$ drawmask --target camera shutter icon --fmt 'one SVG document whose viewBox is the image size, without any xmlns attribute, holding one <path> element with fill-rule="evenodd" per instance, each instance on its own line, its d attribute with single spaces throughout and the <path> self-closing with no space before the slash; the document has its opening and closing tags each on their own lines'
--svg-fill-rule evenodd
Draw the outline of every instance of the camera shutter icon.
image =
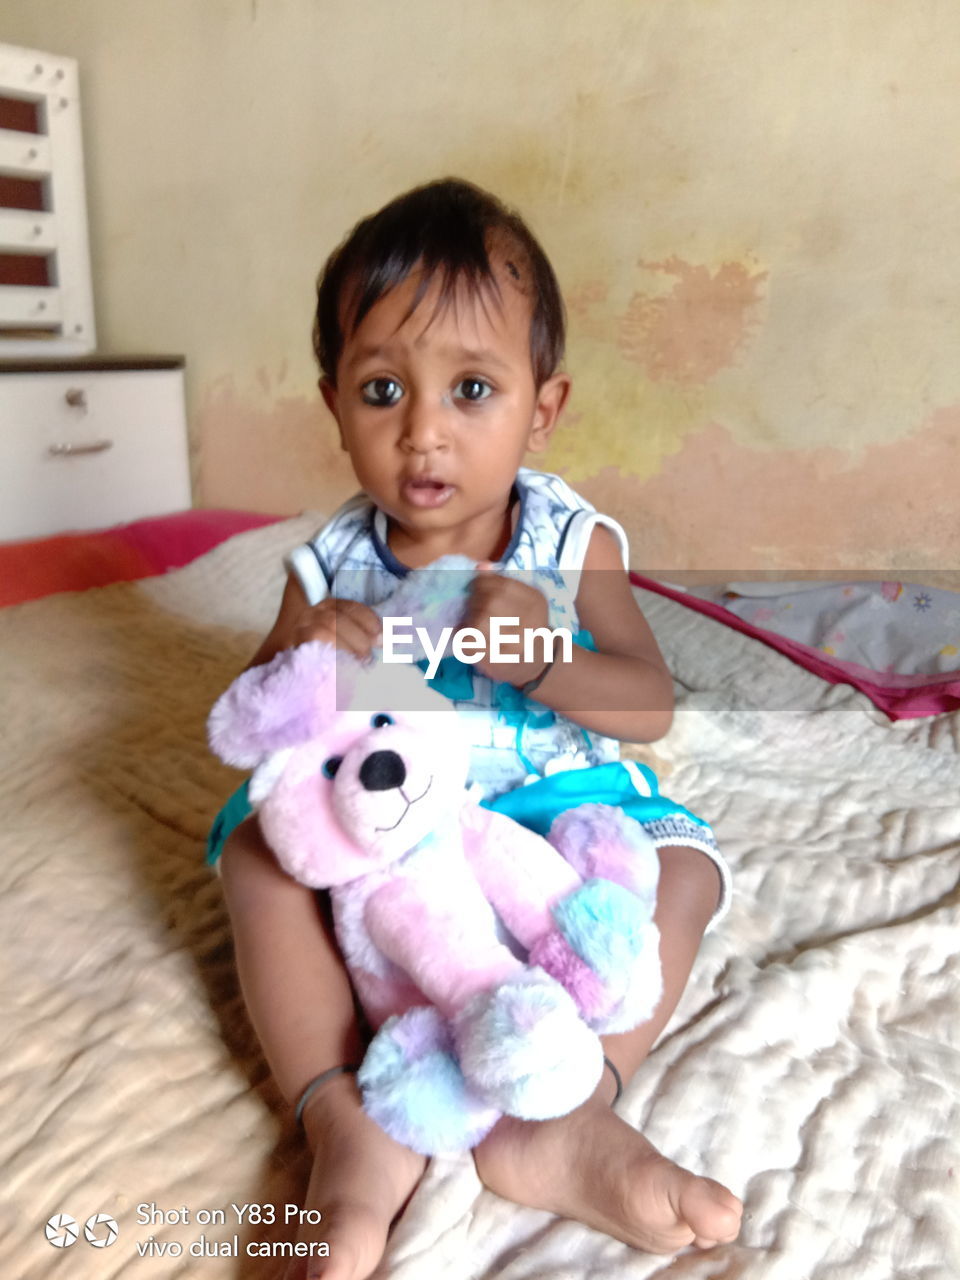
<svg viewBox="0 0 960 1280">
<path fill-rule="evenodd" d="M 60 1213 L 51 1217 L 45 1225 L 45 1232 L 46 1238 L 51 1245 L 58 1248 L 65 1248 L 74 1244 L 78 1238 L 79 1230 L 76 1221 L 71 1215 Z"/>
<path fill-rule="evenodd" d="M 108 1247 L 115 1243 L 118 1236 L 118 1226 L 116 1221 L 111 1215 L 100 1213 L 89 1216 L 84 1225 L 84 1236 L 88 1243 L 94 1247 L 101 1248 Z"/>
</svg>

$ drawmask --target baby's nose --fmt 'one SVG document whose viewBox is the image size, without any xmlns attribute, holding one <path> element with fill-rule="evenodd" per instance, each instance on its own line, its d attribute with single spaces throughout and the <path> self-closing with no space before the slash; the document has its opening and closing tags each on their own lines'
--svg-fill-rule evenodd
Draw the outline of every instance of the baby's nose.
<svg viewBox="0 0 960 1280">
<path fill-rule="evenodd" d="M 445 436 L 444 420 L 447 404 L 428 401 L 427 397 L 411 397 L 407 410 L 404 434 L 408 446 L 416 452 L 428 452 L 432 449 L 441 447 Z"/>
<path fill-rule="evenodd" d="M 365 758 L 359 770 L 359 779 L 364 788 L 371 791 L 392 789 L 402 785 L 406 777 L 406 770 L 402 759 L 396 751 L 386 749 L 375 751 Z"/>
</svg>

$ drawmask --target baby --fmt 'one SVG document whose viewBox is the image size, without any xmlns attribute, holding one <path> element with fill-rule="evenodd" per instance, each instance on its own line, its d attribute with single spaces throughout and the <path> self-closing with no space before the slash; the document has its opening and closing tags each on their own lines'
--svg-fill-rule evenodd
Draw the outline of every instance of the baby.
<svg viewBox="0 0 960 1280">
<path fill-rule="evenodd" d="M 567 1116 L 539 1123 L 504 1118 L 472 1153 L 482 1183 L 508 1199 L 578 1220 L 643 1250 L 663 1253 L 735 1239 L 742 1206 L 731 1191 L 672 1163 L 610 1107 L 655 1043 L 679 1000 L 705 930 L 726 907 L 729 878 L 708 826 L 687 811 L 637 787 L 636 773 L 619 764 L 619 743 L 652 741 L 666 733 L 672 718 L 672 680 L 628 583 L 626 536 L 557 477 L 522 467 L 525 454 L 546 450 L 568 397 L 571 379 L 559 369 L 564 347 L 563 305 L 552 267 L 524 222 L 490 195 L 463 181 L 445 180 L 415 189 L 360 223 L 327 263 L 320 280 L 315 335 L 323 395 L 363 492 L 346 503 L 311 542 L 293 552 L 278 618 L 250 665 L 311 639 L 323 639 L 365 658 L 381 640 L 381 620 L 370 606 L 387 599 L 407 570 L 456 552 L 479 562 L 463 624 L 490 636 L 491 618 L 517 618 L 521 629 L 551 626 L 545 595 L 510 570 L 580 570 L 574 608 L 579 629 L 570 661 L 498 661 L 490 649 L 471 670 L 470 688 L 451 691 L 474 733 L 472 780 L 488 799 L 507 795 L 524 782 L 543 791 L 541 818 L 588 797 L 595 780 L 646 826 L 657 845 L 661 868 L 657 909 L 664 993 L 652 1019 L 632 1032 L 603 1038 L 608 1065 L 593 1097 Z M 292 1273 L 331 1280 L 363 1280 L 382 1257 L 388 1231 L 422 1176 L 425 1159 L 391 1139 L 363 1113 L 354 1073 L 332 1070 L 362 1060 L 364 1039 L 323 899 L 281 872 L 239 793 L 215 825 L 211 861 L 219 861 L 245 1001 L 279 1089 L 299 1112 L 315 1159 L 305 1205 L 324 1213 L 314 1238 L 327 1240 L 331 1255 Z M 566 801 L 550 784 L 573 768 L 588 792 Z M 504 689 L 521 708 L 520 723 L 504 716 Z"/>
</svg>

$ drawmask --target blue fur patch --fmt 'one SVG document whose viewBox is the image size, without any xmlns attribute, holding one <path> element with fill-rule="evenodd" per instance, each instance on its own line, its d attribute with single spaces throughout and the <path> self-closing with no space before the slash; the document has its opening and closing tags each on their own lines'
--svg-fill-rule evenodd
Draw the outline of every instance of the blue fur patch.
<svg viewBox="0 0 960 1280">
<path fill-rule="evenodd" d="M 412 1062 L 383 1027 L 369 1047 L 358 1076 L 366 1112 L 392 1137 L 419 1152 L 427 1155 L 470 1148 L 487 1133 L 498 1115 L 472 1096 L 456 1061 L 449 1053 L 437 1049 Z"/>
<path fill-rule="evenodd" d="M 644 945 L 649 917 L 640 910 L 640 902 L 633 893 L 611 881 L 593 878 L 553 908 L 552 913 L 559 929 L 571 947 L 601 978 L 608 980 L 622 973 L 640 953 Z"/>
</svg>

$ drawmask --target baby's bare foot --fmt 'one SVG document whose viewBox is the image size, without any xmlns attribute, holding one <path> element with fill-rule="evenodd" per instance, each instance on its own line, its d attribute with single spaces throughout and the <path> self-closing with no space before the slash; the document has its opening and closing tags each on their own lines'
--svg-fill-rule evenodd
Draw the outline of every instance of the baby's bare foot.
<svg viewBox="0 0 960 1280">
<path fill-rule="evenodd" d="M 344 1078 L 325 1087 L 322 1095 L 306 1109 L 305 1122 L 315 1158 L 303 1208 L 320 1210 L 322 1224 L 299 1231 L 298 1240 L 327 1242 L 330 1256 L 297 1262 L 287 1270 L 286 1280 L 366 1280 L 382 1258 L 391 1223 L 407 1202 L 425 1170 L 426 1159 L 394 1141 L 362 1111 L 354 1079 Z"/>
<path fill-rule="evenodd" d="M 508 1199 L 574 1219 L 647 1252 L 669 1254 L 693 1243 L 704 1249 L 734 1239 L 739 1231 L 743 1206 L 736 1196 L 714 1180 L 694 1175 L 661 1155 L 649 1142 L 599 1100 L 591 1100 L 566 1117 L 539 1123 L 504 1118 L 473 1152 L 479 1176 L 486 1186 Z"/>
</svg>

